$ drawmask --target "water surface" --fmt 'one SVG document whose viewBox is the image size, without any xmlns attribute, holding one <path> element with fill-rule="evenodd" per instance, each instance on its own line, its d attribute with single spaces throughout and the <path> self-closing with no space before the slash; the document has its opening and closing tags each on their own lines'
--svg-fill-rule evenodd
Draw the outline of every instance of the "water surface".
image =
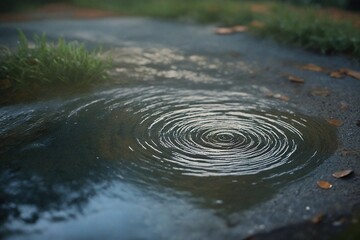
<svg viewBox="0 0 360 240">
<path fill-rule="evenodd" d="M 181 238 L 186 233 L 194 237 L 209 234 L 221 237 L 229 226 L 227 219 L 231 214 L 249 209 L 268 199 L 280 189 L 307 175 L 331 155 L 335 149 L 336 135 L 334 129 L 323 120 L 294 112 L 289 106 L 258 95 L 255 88 L 235 91 L 206 88 L 193 89 L 178 87 L 139 85 L 135 87 L 120 87 L 84 95 L 64 100 L 55 100 L 25 105 L 10 106 L 1 108 L 0 128 L 2 137 L 0 170 L 2 234 L 20 236 L 32 233 L 35 238 L 62 237 L 66 238 L 113 237 L 118 236 L 126 238 L 168 238 L 174 234 Z"/>
</svg>

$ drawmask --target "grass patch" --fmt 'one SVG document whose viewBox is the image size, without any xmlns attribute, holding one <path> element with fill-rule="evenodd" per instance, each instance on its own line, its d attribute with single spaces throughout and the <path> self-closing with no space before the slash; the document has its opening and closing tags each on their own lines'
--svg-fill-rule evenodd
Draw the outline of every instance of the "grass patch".
<svg viewBox="0 0 360 240">
<path fill-rule="evenodd" d="M 194 20 L 203 23 L 217 23 L 221 25 L 250 25 L 251 30 L 260 36 L 269 37 L 274 39 L 280 42 L 301 47 L 322 53 L 330 54 L 346 54 L 360 60 L 360 16 L 352 18 L 350 16 L 346 17 L 346 12 L 342 11 L 344 17 L 340 19 L 324 11 L 324 9 L 314 6 L 302 7 L 281 3 L 277 1 L 215 0 L 184 0 L 180 1 L 176 0 L 139 0 L 135 1 L 125 0 L 105 0 L 101 1 L 91 0 L 72 0 L 73 3 L 80 6 L 89 6 L 118 12 L 122 14 L 146 16 L 159 18 L 172 19 L 179 19 Z M 263 26 L 260 28 L 251 27 L 251 23 L 255 21 Z M 340 4 L 345 5 L 345 1 L 333 1 L 332 5 Z M 314 3 L 324 4 L 329 2 L 319 1 L 310 1 Z M 305 1 L 288 1 L 287 2 L 301 3 Z"/>
<path fill-rule="evenodd" d="M 252 13 L 249 9 L 251 3 L 247 1 L 229 0 L 184 0 L 180 1 L 176 0 L 139 0 L 135 1 L 123 0 L 107 0 L 103 1 L 91 0 L 72 0 L 72 3 L 78 6 L 100 8 L 105 10 L 114 11 L 124 15 L 143 16 L 166 19 L 192 20 L 204 23 L 211 23 L 218 22 L 224 24 L 230 24 L 244 20 L 249 21 L 252 17 Z"/>
<path fill-rule="evenodd" d="M 324 54 L 344 54 L 349 55 L 359 60 L 360 58 L 360 29 L 356 27 L 349 21 L 336 21 L 329 16 L 322 14 L 319 9 L 311 8 L 296 8 L 284 5 L 276 5 L 272 10 L 272 12 L 261 19 L 264 24 L 264 27 L 253 30 L 261 36 L 270 37 L 280 42 L 297 46 L 307 49 L 320 52 Z"/>
<path fill-rule="evenodd" d="M 175 19 L 196 21 L 202 23 L 216 23 L 223 26 L 236 25 L 249 25 L 251 32 L 258 34 L 259 36 L 270 37 L 280 42 L 296 46 L 326 54 L 346 54 L 360 61 L 360 15 L 337 9 L 330 9 L 326 10 L 316 6 L 336 6 L 340 7 L 351 6 L 358 0 L 276 0 L 270 1 L 254 0 L 161 0 L 65 0 L 59 1 L 69 3 L 83 7 L 91 7 L 119 13 L 122 15 L 141 16 L 145 16 L 166 19 Z M 12 2 L 20 3 L 29 4 L 29 1 L 21 0 L 13 0 Z M 45 2 L 45 0 L 36 0 L 33 4 Z M 256 22 L 263 27 L 254 27 L 253 22 Z M 311 3 L 311 5 L 303 7 L 304 5 Z M 292 6 L 290 3 L 297 4 Z"/>
<path fill-rule="evenodd" d="M 107 78 L 107 70 L 110 64 L 108 62 L 101 60 L 97 57 L 98 51 L 88 52 L 83 44 L 75 43 L 68 43 L 60 37 L 56 43 L 48 43 L 47 39 L 45 35 L 39 36 L 34 36 L 32 45 L 23 33 L 19 31 L 19 41 L 17 49 L 14 52 L 6 48 L 2 49 L 0 60 L 0 89 L 13 92 L 20 91 L 32 91 L 36 89 L 47 87 L 69 86 L 74 87 L 82 85 L 89 84 L 101 81 Z"/>
</svg>

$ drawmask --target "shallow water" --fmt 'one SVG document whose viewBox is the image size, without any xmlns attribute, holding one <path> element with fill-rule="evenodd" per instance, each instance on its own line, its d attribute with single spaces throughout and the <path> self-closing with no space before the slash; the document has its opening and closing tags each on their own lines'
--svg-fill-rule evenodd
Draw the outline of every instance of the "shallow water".
<svg viewBox="0 0 360 240">
<path fill-rule="evenodd" d="M 111 50 L 110 57 L 114 60 L 113 82 L 94 91 L 59 97 L 64 94 L 54 93 L 55 98 L 31 103 L 0 107 L 0 237 L 19 239 L 180 239 L 222 239 L 228 237 L 235 224 L 233 218 L 240 219 L 239 215 L 262 204 L 284 188 L 308 175 L 322 164 L 336 149 L 336 131 L 325 120 L 302 114 L 289 103 L 265 96 L 270 90 L 256 84 L 253 77 L 258 69 L 257 64 L 241 62 L 237 54 L 221 55 L 221 60 L 215 56 L 188 55 L 173 49 L 122 48 Z M 237 232 L 236 238 L 241 238 Z"/>
<path fill-rule="evenodd" d="M 148 238 L 199 237 L 208 235 L 222 237 L 229 225 L 227 219 L 231 214 L 249 209 L 266 200 L 282 188 L 303 177 L 321 164 L 335 150 L 336 136 L 334 129 L 323 120 L 294 112 L 289 106 L 259 95 L 257 87 L 243 88 L 235 91 L 206 88 L 192 89 L 181 87 L 139 85 L 135 87 L 120 87 L 62 100 L 55 100 L 26 105 L 15 105 L 1 108 L 0 128 L 2 137 L 0 171 L 2 233 L 6 235 L 23 236 L 46 239 L 52 237 L 84 239 L 100 237 Z"/>
</svg>

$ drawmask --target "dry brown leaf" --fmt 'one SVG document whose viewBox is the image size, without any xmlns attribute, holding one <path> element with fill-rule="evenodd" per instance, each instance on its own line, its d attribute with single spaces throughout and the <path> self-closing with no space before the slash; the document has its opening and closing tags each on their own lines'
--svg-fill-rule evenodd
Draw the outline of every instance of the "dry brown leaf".
<svg viewBox="0 0 360 240">
<path fill-rule="evenodd" d="M 237 25 L 232 27 L 231 28 L 233 32 L 244 32 L 248 30 L 247 26 L 241 25 Z"/>
<path fill-rule="evenodd" d="M 302 68 L 302 69 L 311 71 L 320 72 L 324 72 L 325 70 L 325 69 L 321 67 L 314 64 L 305 64 L 307 65 L 303 65 Z"/>
<path fill-rule="evenodd" d="M 223 35 L 228 35 L 230 34 L 244 32 L 248 30 L 247 26 L 241 25 L 235 25 L 237 26 L 227 27 L 221 27 L 216 29 L 215 32 L 216 34 Z"/>
<path fill-rule="evenodd" d="M 330 183 L 326 181 L 320 180 L 316 182 L 318 183 L 317 184 L 320 188 L 324 189 L 328 189 L 332 188 L 333 185 Z"/>
<path fill-rule="evenodd" d="M 268 91 L 270 92 L 266 92 L 265 96 L 268 97 L 269 97 L 285 101 L 289 101 L 291 99 L 287 96 L 275 93 Z"/>
<path fill-rule="evenodd" d="M 353 78 L 360 80 L 360 72 L 349 69 L 343 68 L 341 69 L 340 70 L 340 71 Z"/>
<path fill-rule="evenodd" d="M 331 92 L 329 89 L 325 88 L 315 88 L 317 89 L 313 89 L 311 92 L 312 95 L 315 96 L 327 97 L 328 96 L 332 93 Z"/>
<path fill-rule="evenodd" d="M 353 171 L 352 169 L 348 169 L 339 171 L 333 173 L 332 176 L 336 178 L 342 178 L 350 175 Z"/>
<path fill-rule="evenodd" d="M 343 148 L 340 151 L 340 156 L 345 157 L 351 156 L 355 156 L 359 155 L 359 152 L 355 150 L 351 149 Z"/>
<path fill-rule="evenodd" d="M 340 71 L 334 71 L 330 72 L 330 77 L 335 78 L 344 78 L 345 76 L 344 72 Z"/>
<path fill-rule="evenodd" d="M 289 97 L 284 95 L 279 94 L 275 94 L 271 97 L 284 101 L 288 101 L 291 99 Z"/>
<path fill-rule="evenodd" d="M 304 83 L 304 79 L 302 78 L 290 75 L 289 77 L 288 75 L 288 80 L 289 80 L 294 83 Z"/>
<path fill-rule="evenodd" d="M 343 121 L 340 121 L 342 120 L 331 118 L 333 119 L 327 119 L 327 122 L 334 126 L 339 127 L 343 125 Z"/>
<path fill-rule="evenodd" d="M 315 224 L 321 223 L 320 222 L 324 219 L 325 215 L 322 213 L 320 213 L 312 217 L 311 222 Z"/>
<path fill-rule="evenodd" d="M 215 31 L 216 34 L 221 35 L 226 35 L 234 33 L 232 28 L 224 27 L 220 27 L 221 28 L 217 28 Z"/>
</svg>

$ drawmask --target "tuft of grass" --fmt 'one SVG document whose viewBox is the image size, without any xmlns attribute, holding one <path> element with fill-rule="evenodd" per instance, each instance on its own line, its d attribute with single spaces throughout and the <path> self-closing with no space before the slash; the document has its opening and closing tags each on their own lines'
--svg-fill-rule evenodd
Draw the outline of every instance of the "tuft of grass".
<svg viewBox="0 0 360 240">
<path fill-rule="evenodd" d="M 84 45 L 75 42 L 67 43 L 63 38 L 59 38 L 56 43 L 48 43 L 47 38 L 44 34 L 41 36 L 35 35 L 33 39 L 33 44 L 31 44 L 23 33 L 19 30 L 19 42 L 16 50 L 12 51 L 6 48 L 2 49 L 0 57 L 0 84 L 2 90 L 22 91 L 26 90 L 30 91 L 35 89 L 54 86 L 78 86 L 98 82 L 107 78 L 107 70 L 110 66 L 109 62 L 104 61 L 97 57 L 98 51 L 88 52 Z"/>
<path fill-rule="evenodd" d="M 263 23 L 265 24 L 263 28 L 254 29 L 257 34 L 263 36 L 272 38 L 280 42 L 297 46 L 307 49 L 320 52 L 324 54 L 332 54 L 337 53 L 349 55 L 357 59 L 360 59 L 360 30 L 350 22 L 346 21 L 336 21 L 325 15 L 321 15 L 317 9 L 311 8 L 292 8 L 288 6 L 278 5 L 272 9 L 272 12 L 262 19 Z"/>
</svg>

